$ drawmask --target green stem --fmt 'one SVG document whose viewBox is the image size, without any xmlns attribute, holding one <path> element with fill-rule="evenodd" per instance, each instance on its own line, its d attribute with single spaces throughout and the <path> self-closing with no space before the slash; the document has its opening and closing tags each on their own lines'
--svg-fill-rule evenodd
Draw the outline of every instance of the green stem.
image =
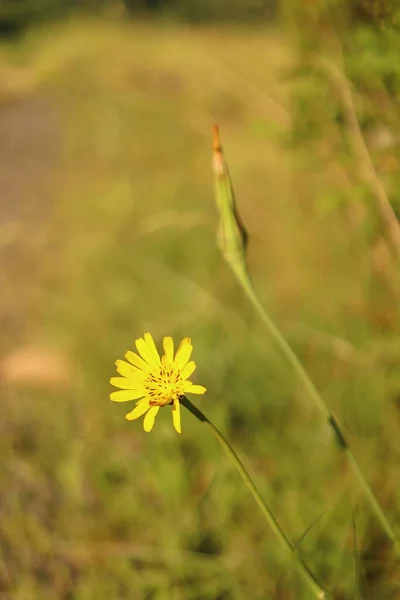
<svg viewBox="0 0 400 600">
<path fill-rule="evenodd" d="M 269 507 L 263 499 L 249 474 L 238 456 L 224 436 L 212 422 L 195 406 L 191 402 L 188 398 L 184 397 L 181 400 L 181 404 L 202 423 L 206 424 L 212 431 L 215 436 L 234 465 L 253 496 L 268 523 L 286 550 L 295 559 L 298 569 L 312 592 L 314 597 L 321 600 L 327 600 L 329 597 L 320 585 L 311 571 L 300 556 L 296 548 L 286 535 L 280 526 Z"/>
<path fill-rule="evenodd" d="M 299 359 L 280 331 L 271 319 L 259 300 L 257 296 L 246 269 L 240 265 L 228 261 L 243 289 L 254 308 L 259 315 L 270 334 L 300 379 L 310 396 L 333 430 L 340 448 L 344 451 L 347 460 L 372 510 L 381 524 L 384 530 L 392 542 L 396 553 L 400 556 L 400 544 L 395 532 L 362 472 L 337 421 L 331 413 Z"/>
</svg>

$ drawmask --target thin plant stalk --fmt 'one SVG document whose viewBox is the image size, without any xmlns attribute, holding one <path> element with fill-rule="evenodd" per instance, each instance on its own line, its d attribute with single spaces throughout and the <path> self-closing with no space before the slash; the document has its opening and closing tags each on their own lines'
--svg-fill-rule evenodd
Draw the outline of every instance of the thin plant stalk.
<svg viewBox="0 0 400 600">
<path fill-rule="evenodd" d="M 269 316 L 261 304 L 250 281 L 241 272 L 233 270 L 244 291 L 277 345 L 293 368 L 309 394 L 321 413 L 333 429 L 340 448 L 342 449 L 364 495 L 368 501 L 373 511 L 380 522 L 384 530 L 393 543 L 397 553 L 400 552 L 399 542 L 391 524 L 387 518 L 376 497 L 362 472 L 358 463 L 336 419 L 330 412 L 328 408 L 299 359 L 289 344 Z"/>
<path fill-rule="evenodd" d="M 395 532 L 361 470 L 357 461 L 336 419 L 332 414 L 298 357 L 271 318 L 261 303 L 257 295 L 248 272 L 246 252 L 247 240 L 247 234 L 237 211 L 232 185 L 220 142 L 218 128 L 214 126 L 214 167 L 216 186 L 216 197 L 220 215 L 218 238 L 220 248 L 244 292 L 274 341 L 296 373 L 310 397 L 323 417 L 333 430 L 339 446 L 344 453 L 348 463 L 364 495 L 377 519 L 393 544 L 396 554 L 400 555 L 400 544 Z"/>
<path fill-rule="evenodd" d="M 264 517 L 284 548 L 295 561 L 297 567 L 305 582 L 315 598 L 322 600 L 329 600 L 328 594 L 320 585 L 312 572 L 300 556 L 295 546 L 290 540 L 281 527 L 268 505 L 262 497 L 254 482 L 238 456 L 227 440 L 219 430 L 187 397 L 182 397 L 181 403 L 192 415 L 202 423 L 208 426 L 220 444 L 235 467 L 254 498 Z"/>
</svg>

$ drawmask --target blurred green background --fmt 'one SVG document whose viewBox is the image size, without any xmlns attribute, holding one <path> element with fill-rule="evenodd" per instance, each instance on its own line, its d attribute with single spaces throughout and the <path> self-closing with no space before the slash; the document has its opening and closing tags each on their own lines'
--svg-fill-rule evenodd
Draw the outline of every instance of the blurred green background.
<svg viewBox="0 0 400 600">
<path fill-rule="evenodd" d="M 339 86 L 317 61 L 342 65 L 372 162 L 396 212 L 400 215 L 400 61 L 400 15 L 395 2 L 355 0 L 344 11 L 339 2 L 186 0 L 109 2 L 104 1 L 11 0 L 0 5 L 0 89 L 0 301 L 1 335 L 0 598 L 6 600 L 108 600 L 112 598 L 155 600 L 295 600 L 309 597 L 293 567 L 214 439 L 187 413 L 183 413 L 183 435 L 174 433 L 169 410 L 161 411 L 152 434 L 144 434 L 141 422 L 128 423 L 123 417 L 132 404 L 116 405 L 108 400 L 115 362 L 147 330 L 159 343 L 164 335 L 192 337 L 197 368 L 193 381 L 209 388 L 195 403 L 221 428 L 241 456 L 284 529 L 299 544 L 305 558 L 335 599 L 387 600 L 400 598 L 400 569 L 385 538 L 365 504 L 334 443 L 330 429 L 320 422 L 300 384 L 267 336 L 218 251 L 211 162 L 211 127 L 218 122 L 242 218 L 250 235 L 249 266 L 262 301 L 301 358 L 333 413 L 340 420 L 366 475 L 397 532 L 400 515 L 399 466 L 400 387 L 399 266 L 376 209 L 374 193 L 361 171 Z"/>
</svg>

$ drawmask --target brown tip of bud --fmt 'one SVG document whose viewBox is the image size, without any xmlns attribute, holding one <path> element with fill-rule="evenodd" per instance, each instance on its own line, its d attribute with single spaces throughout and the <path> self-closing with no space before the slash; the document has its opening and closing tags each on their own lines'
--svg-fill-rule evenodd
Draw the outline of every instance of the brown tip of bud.
<svg viewBox="0 0 400 600">
<path fill-rule="evenodd" d="M 222 150 L 220 140 L 219 130 L 219 126 L 215 124 L 213 127 L 213 149 L 215 152 L 219 152 Z"/>
<path fill-rule="evenodd" d="M 218 125 L 213 125 L 213 157 L 214 171 L 217 176 L 222 176 L 225 171 L 224 164 L 224 160 L 222 151 L 222 147 L 220 141 L 219 133 L 219 129 Z"/>
</svg>

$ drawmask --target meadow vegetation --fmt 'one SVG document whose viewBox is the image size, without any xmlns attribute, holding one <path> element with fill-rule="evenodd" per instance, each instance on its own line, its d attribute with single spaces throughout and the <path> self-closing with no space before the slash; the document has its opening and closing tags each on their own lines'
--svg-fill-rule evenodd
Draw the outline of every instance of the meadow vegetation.
<svg viewBox="0 0 400 600">
<path fill-rule="evenodd" d="M 126 407 L 108 401 L 115 361 L 147 330 L 159 343 L 164 335 L 193 338 L 196 382 L 207 386 L 207 394 L 194 400 L 231 441 L 284 529 L 298 542 L 303 556 L 335 599 L 393 600 L 400 597 L 400 569 L 390 544 L 363 499 L 330 432 L 310 404 L 305 391 L 264 330 L 218 250 L 211 156 L 211 128 L 218 122 L 240 210 L 249 235 L 248 263 L 260 298 L 301 359 L 334 415 L 340 420 L 365 475 L 399 534 L 400 500 L 399 441 L 399 265 L 376 210 L 374 195 L 354 153 L 340 94 L 325 73 L 299 66 L 297 46 L 278 28 L 201 27 L 121 22 L 116 14 L 111 20 L 82 19 L 40 28 L 0 45 L 0 135 L 4 139 L 0 239 L 2 420 L 0 442 L 0 598 L 18 600 L 108 600 L 112 598 L 155 600 L 300 600 L 310 595 L 215 440 L 184 410 L 181 436 L 173 430 L 169 411 L 160 411 L 153 431 L 147 435 L 139 422 L 125 422 Z M 355 40 L 376 75 L 375 86 L 359 83 L 354 96 L 377 174 L 398 211 L 399 154 L 398 82 L 383 59 L 376 40 L 365 42 L 362 31 Z M 343 57 L 354 82 L 362 69 L 345 45 Z M 379 143 L 383 130 L 389 143 Z"/>
</svg>

